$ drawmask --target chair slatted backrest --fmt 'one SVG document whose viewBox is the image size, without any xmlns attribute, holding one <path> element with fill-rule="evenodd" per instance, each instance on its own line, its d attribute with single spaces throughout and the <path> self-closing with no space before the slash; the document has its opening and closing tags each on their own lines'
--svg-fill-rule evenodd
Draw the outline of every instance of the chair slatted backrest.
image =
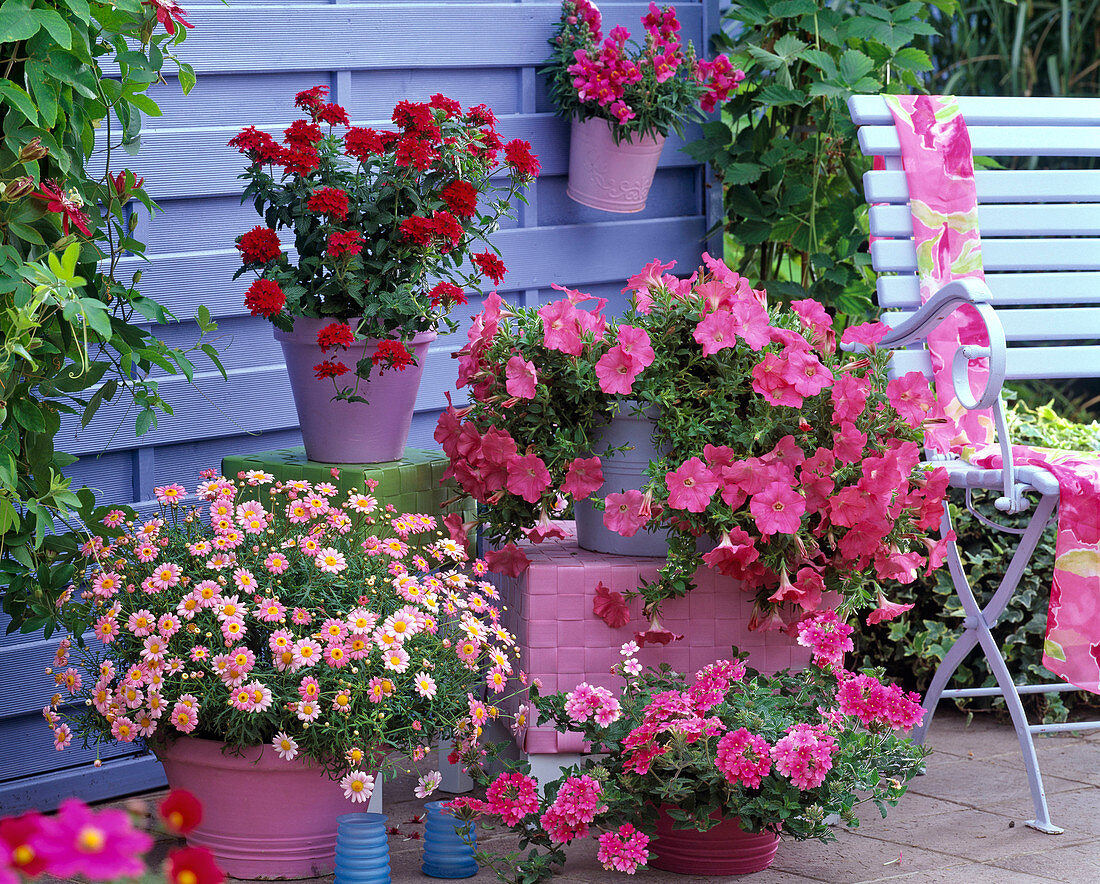
<svg viewBox="0 0 1100 884">
<path fill-rule="evenodd" d="M 1021 164 L 1036 168 L 975 171 L 985 277 L 1008 340 L 1007 379 L 1100 377 L 1100 210 L 1100 168 L 1083 170 L 1049 168 L 1050 158 L 1100 157 L 1100 99 L 959 97 L 958 103 L 969 132 L 975 156 L 995 158 L 1005 164 L 1012 157 L 1036 157 Z M 863 181 L 870 210 L 871 254 L 884 321 L 897 326 L 920 305 L 907 182 L 900 163 L 900 148 L 892 116 L 882 96 L 857 96 L 848 101 L 864 155 L 885 157 L 887 170 L 867 172 Z M 926 350 L 906 350 L 894 355 L 894 372 L 919 370 L 930 376 L 930 360 Z"/>
</svg>

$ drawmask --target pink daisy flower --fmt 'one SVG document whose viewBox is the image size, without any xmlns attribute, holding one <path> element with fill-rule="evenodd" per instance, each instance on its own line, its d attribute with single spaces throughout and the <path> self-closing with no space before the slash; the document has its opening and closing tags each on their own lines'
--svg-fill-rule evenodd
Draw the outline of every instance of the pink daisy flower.
<svg viewBox="0 0 1100 884">
<path fill-rule="evenodd" d="M 279 757 L 287 761 L 293 760 L 298 755 L 298 745 L 296 741 L 281 730 L 275 736 L 272 741 L 272 745 Z"/>
<path fill-rule="evenodd" d="M 141 638 L 149 635 L 154 631 L 155 625 L 155 621 L 152 613 L 145 609 L 140 609 L 131 613 L 127 618 L 126 627 L 134 636 Z"/>
<path fill-rule="evenodd" d="M 316 566 L 324 573 L 337 574 L 347 569 L 347 565 L 346 560 L 343 554 L 331 547 L 327 547 L 318 551 L 316 555 L 315 562 Z"/>
<path fill-rule="evenodd" d="M 242 685 L 234 689 L 230 696 L 230 703 L 235 710 L 246 712 L 252 712 L 255 707 L 252 691 L 250 686 Z"/>
<path fill-rule="evenodd" d="M 236 587 L 240 592 L 248 593 L 256 590 L 257 586 L 255 578 L 249 570 L 243 568 L 239 568 L 234 571 L 233 580 Z"/>
<path fill-rule="evenodd" d="M 303 639 L 295 642 L 292 647 L 294 666 L 295 669 L 307 668 L 313 665 L 322 659 L 322 649 L 319 643 L 311 639 Z"/>
<path fill-rule="evenodd" d="M 374 785 L 374 777 L 359 771 L 354 771 L 341 778 L 340 785 L 344 791 L 344 797 L 355 803 L 363 803 L 368 801 L 373 793 Z"/>
<path fill-rule="evenodd" d="M 122 579 L 120 575 L 115 572 L 100 573 L 93 581 L 92 588 L 93 593 L 98 597 L 106 599 L 112 597 L 118 592 L 122 585 Z"/>
<path fill-rule="evenodd" d="M 433 677 L 422 670 L 417 672 L 414 678 L 414 688 L 419 696 L 429 699 L 433 699 L 437 691 L 437 684 Z"/>
<path fill-rule="evenodd" d="M 270 598 L 262 598 L 257 604 L 256 617 L 263 622 L 279 622 L 285 615 L 286 607 L 276 599 Z"/>
<path fill-rule="evenodd" d="M 186 494 L 186 489 L 182 486 L 176 483 L 169 484 L 171 485 L 154 487 L 154 495 L 158 502 L 163 505 L 178 505 Z"/>
<path fill-rule="evenodd" d="M 409 667 L 410 658 L 408 652 L 404 650 L 401 646 L 397 645 L 386 650 L 383 654 L 383 664 L 385 669 L 401 673 L 405 672 Z"/>
<path fill-rule="evenodd" d="M 317 720 L 320 714 L 320 710 L 318 704 L 312 701 L 303 701 L 298 703 L 295 712 L 296 717 L 304 723 L 310 723 Z"/>
</svg>

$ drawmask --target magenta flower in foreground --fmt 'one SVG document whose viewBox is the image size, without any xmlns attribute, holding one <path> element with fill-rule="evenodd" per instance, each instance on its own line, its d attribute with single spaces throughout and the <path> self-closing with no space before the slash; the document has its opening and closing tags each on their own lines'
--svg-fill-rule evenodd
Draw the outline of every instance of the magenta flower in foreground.
<svg viewBox="0 0 1100 884">
<path fill-rule="evenodd" d="M 128 814 L 123 811 L 110 809 L 94 812 L 77 799 L 68 799 L 61 804 L 58 814 L 42 827 L 32 843 L 33 848 L 46 860 L 50 874 L 60 878 L 81 875 L 92 881 L 138 876 L 145 870 L 140 856 L 152 847 L 153 841 L 149 835 L 134 829 Z"/>
</svg>

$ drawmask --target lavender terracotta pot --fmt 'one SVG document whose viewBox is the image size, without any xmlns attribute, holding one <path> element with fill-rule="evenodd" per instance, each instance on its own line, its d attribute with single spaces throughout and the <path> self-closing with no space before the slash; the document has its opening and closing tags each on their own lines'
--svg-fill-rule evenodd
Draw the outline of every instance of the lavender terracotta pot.
<svg viewBox="0 0 1100 884">
<path fill-rule="evenodd" d="M 694 829 L 673 829 L 673 820 L 667 814 L 668 805 L 663 805 L 659 812 L 655 839 L 650 844 L 649 867 L 681 874 L 736 876 L 761 871 L 771 866 L 778 848 L 779 836 L 769 832 L 750 834 L 741 829 L 738 817 L 724 819 L 705 833 Z"/>
<path fill-rule="evenodd" d="M 271 746 L 247 747 L 240 756 L 223 750 L 225 743 L 181 736 L 170 743 L 152 747 L 163 766 L 170 787 L 190 790 L 202 804 L 202 822 L 185 837 L 190 845 L 210 848 L 221 868 L 233 877 L 247 879 L 287 879 L 317 877 L 334 872 L 338 817 L 353 809 L 339 786 L 320 766 L 301 756 L 290 762 L 282 760 Z"/>
<path fill-rule="evenodd" d="M 332 379 L 316 379 L 314 367 L 328 357 L 316 343 L 317 332 L 332 321 L 299 317 L 291 333 L 275 329 L 274 334 L 283 351 L 307 457 L 310 461 L 339 464 L 388 462 L 400 460 L 404 452 L 429 345 L 436 337 L 435 331 L 421 333 L 405 344 L 418 363 L 399 371 L 373 372 L 369 381 L 360 383 L 359 391 L 368 403 L 333 401 L 334 389 Z M 353 345 L 342 360 L 351 367 L 360 359 L 369 359 L 377 350 L 377 340 Z M 349 373 L 336 381 L 344 387 L 353 376 Z"/>
<path fill-rule="evenodd" d="M 634 213 L 644 209 L 665 139 L 661 136 L 640 138 L 615 145 L 609 121 L 593 118 L 583 122 L 573 119 L 571 126 L 569 172 L 567 195 L 575 201 L 589 207 L 616 213 Z"/>
</svg>

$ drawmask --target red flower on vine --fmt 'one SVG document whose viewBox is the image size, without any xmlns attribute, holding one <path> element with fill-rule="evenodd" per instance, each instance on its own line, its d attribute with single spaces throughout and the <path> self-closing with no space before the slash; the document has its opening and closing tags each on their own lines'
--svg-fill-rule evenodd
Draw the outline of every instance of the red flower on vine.
<svg viewBox="0 0 1100 884">
<path fill-rule="evenodd" d="M 57 181 L 49 181 L 41 183 L 39 191 L 35 191 L 32 195 L 47 202 L 47 210 L 58 213 L 62 215 L 62 235 L 68 235 L 70 222 L 80 230 L 85 236 L 90 236 L 89 219 L 82 209 L 83 204 L 75 194 L 71 196 L 64 193 Z"/>
<path fill-rule="evenodd" d="M 143 0 L 142 5 L 152 6 L 156 11 L 156 18 L 164 27 L 166 32 L 171 35 L 175 35 L 175 22 L 187 28 L 193 28 L 193 26 L 183 18 L 187 13 L 173 0 Z"/>
</svg>

